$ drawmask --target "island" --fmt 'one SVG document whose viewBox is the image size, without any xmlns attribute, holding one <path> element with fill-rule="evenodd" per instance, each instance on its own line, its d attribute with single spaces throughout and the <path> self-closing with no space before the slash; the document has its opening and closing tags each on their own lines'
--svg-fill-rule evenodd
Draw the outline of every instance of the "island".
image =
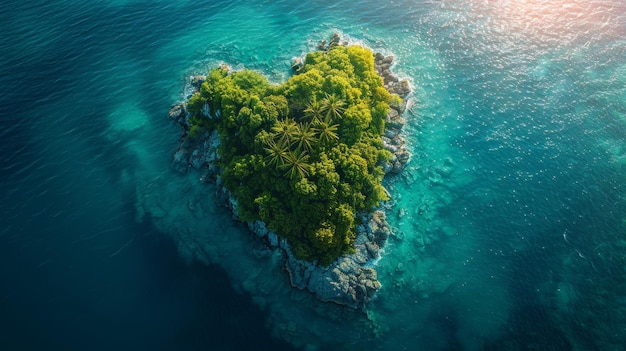
<svg viewBox="0 0 626 351">
<path fill-rule="evenodd" d="M 174 156 L 174 169 L 184 173 L 193 168 L 203 171 L 202 180 L 217 183 L 221 202 L 231 208 L 235 217 L 244 222 L 270 246 L 285 252 L 285 268 L 294 287 L 311 290 L 320 299 L 356 308 L 369 301 L 380 287 L 373 264 L 391 231 L 379 206 L 391 197 L 381 182 L 387 173 L 400 173 L 410 157 L 400 133 L 405 121 L 401 116 L 406 108 L 410 85 L 390 72 L 394 57 L 371 52 L 368 48 L 343 42 L 338 35 L 333 35 L 328 42 L 324 41 L 305 57 L 294 59 L 292 76 L 284 83 L 272 84 L 260 73 L 250 70 L 233 71 L 226 64 L 213 69 L 205 76 L 192 77 L 193 90 L 187 101 L 171 107 L 168 115 L 183 127 L 180 145 Z"/>
</svg>

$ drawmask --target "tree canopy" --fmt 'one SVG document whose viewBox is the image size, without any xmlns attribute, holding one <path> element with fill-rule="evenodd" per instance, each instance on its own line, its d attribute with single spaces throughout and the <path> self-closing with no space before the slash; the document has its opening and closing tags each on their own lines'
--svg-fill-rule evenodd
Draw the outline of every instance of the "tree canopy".
<svg viewBox="0 0 626 351">
<path fill-rule="evenodd" d="M 212 69 L 199 91 L 189 99 L 188 108 L 191 114 L 192 136 L 204 130 L 217 129 L 221 138 L 220 157 L 223 184 L 235 197 L 238 203 L 237 214 L 243 220 L 263 220 L 268 228 L 287 240 L 295 257 L 327 265 L 341 255 L 352 252 L 356 231 L 357 213 L 372 210 L 388 197 L 381 183 L 384 173 L 381 164 L 391 156 L 383 147 L 381 136 L 384 131 L 384 122 L 391 98 L 374 67 L 374 55 L 369 49 L 358 46 L 334 46 L 328 50 L 312 52 L 307 55 L 301 70 L 281 85 L 271 85 L 261 73 L 248 70 L 233 72 L 224 67 Z"/>
</svg>

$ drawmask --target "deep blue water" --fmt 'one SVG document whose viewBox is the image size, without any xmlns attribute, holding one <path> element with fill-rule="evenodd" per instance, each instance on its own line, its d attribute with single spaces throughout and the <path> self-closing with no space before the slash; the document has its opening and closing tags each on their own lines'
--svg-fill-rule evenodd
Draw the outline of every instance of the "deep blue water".
<svg viewBox="0 0 626 351">
<path fill-rule="evenodd" d="M 361 2 L 136 1 L 124 0 L 96 3 L 38 0 L 0 4 L 0 219 L 0 348 L 8 350 L 58 349 L 63 350 L 337 349 L 424 350 L 618 350 L 626 341 L 626 128 L 626 5 L 619 0 L 495 1 L 472 0 Z M 396 71 L 414 85 L 413 108 L 407 113 L 407 141 L 414 156 L 404 174 L 389 185 L 396 204 L 388 216 L 396 229 L 377 268 L 383 287 L 366 314 L 314 302 L 307 293 L 291 290 L 276 257 L 257 257 L 249 234 L 223 211 L 212 207 L 211 190 L 197 181 L 197 173 L 183 177 L 170 170 L 170 156 L 177 146 L 179 131 L 165 116 L 170 105 L 181 100 L 187 76 L 201 73 L 221 62 L 260 70 L 276 82 L 288 78 L 291 61 L 337 31 L 351 40 L 396 56 Z"/>
</svg>

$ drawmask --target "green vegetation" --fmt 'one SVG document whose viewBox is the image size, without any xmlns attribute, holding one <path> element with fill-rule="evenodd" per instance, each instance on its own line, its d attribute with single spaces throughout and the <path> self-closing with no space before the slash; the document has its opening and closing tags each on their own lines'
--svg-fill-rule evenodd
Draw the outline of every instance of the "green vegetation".
<svg viewBox="0 0 626 351">
<path fill-rule="evenodd" d="M 191 136 L 207 130 L 217 129 L 222 140 L 220 148 L 222 176 L 225 187 L 233 193 L 238 203 L 237 213 L 242 220 L 262 219 L 268 228 L 287 240 L 296 257 L 327 265 L 343 254 L 352 252 L 356 231 L 357 212 L 370 211 L 387 198 L 387 194 L 381 183 L 384 174 L 381 163 L 392 155 L 383 148 L 381 136 L 384 130 L 384 122 L 392 97 L 384 87 L 374 68 L 374 56 L 370 50 L 357 46 L 334 46 L 328 50 L 309 53 L 298 73 L 281 85 L 271 85 L 264 76 L 254 71 L 246 70 L 231 73 L 224 67 L 213 69 L 199 90 L 188 102 L 188 109 L 192 115 Z"/>
</svg>

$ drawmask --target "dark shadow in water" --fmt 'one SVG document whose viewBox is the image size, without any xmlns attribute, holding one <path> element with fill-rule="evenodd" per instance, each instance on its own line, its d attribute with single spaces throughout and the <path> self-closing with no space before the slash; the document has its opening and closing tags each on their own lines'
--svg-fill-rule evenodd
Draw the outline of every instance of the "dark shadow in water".
<svg viewBox="0 0 626 351">
<path fill-rule="evenodd" d="M 160 272 L 160 287 L 164 294 L 176 299 L 180 307 L 181 320 L 167 349 L 190 350 L 294 350 L 290 345 L 272 338 L 265 327 L 266 315 L 253 302 L 249 295 L 236 292 L 232 287 L 227 275 L 222 268 L 214 265 L 208 266 L 198 262 L 187 264 L 178 256 L 174 242 L 163 234 L 151 230 L 149 235 L 143 235 L 135 242 L 154 264 L 154 269 Z"/>
<path fill-rule="evenodd" d="M 440 351 L 461 351 L 464 349 L 461 341 L 458 337 L 457 334 L 459 326 L 458 323 L 458 319 L 456 311 L 450 307 L 436 308 L 427 319 L 424 324 L 429 326 L 429 327 L 437 330 L 445 336 L 445 346 L 436 349 Z"/>
<path fill-rule="evenodd" d="M 507 331 L 497 340 L 487 343 L 483 349 L 485 351 L 520 350 L 557 351 L 568 351 L 572 350 L 572 346 L 560 329 L 550 322 L 548 314 L 550 313 L 544 306 L 538 305 L 527 305 L 519 307 L 512 311 L 511 316 L 505 327 Z"/>
<path fill-rule="evenodd" d="M 225 272 L 220 268 L 195 263 L 188 266 L 179 256 L 172 239 L 159 232 L 149 223 L 135 224 L 134 193 L 125 194 L 116 188 L 115 179 L 104 180 L 97 171 L 90 180 L 83 179 L 80 159 L 71 158 L 71 162 L 59 157 L 48 159 L 39 177 L 29 176 L 18 182 L 0 185 L 0 193 L 4 195 L 1 209 L 3 226 L 0 230 L 0 350 L 215 350 L 258 349 L 291 350 L 291 346 L 273 339 L 265 326 L 267 317 L 251 300 L 250 296 L 235 292 Z M 115 173 L 115 167 L 101 166 L 109 161 L 128 162 L 133 159 L 124 153 L 117 155 L 121 149 L 118 145 L 105 147 L 98 164 L 108 173 Z M 57 163 L 74 170 L 45 185 L 41 180 L 58 171 Z M 16 187 L 30 192 L 11 191 Z M 32 158 L 24 156 L 25 162 L 32 162 Z"/>
<path fill-rule="evenodd" d="M 550 267 L 558 265 L 559 246 L 551 243 L 550 235 L 543 237 L 536 237 L 532 242 L 531 248 L 517 253 L 511 260 L 509 267 L 510 284 L 509 289 L 512 299 L 516 303 L 516 307 L 511 311 L 508 322 L 503 326 L 503 332 L 497 340 L 488 341 L 483 348 L 485 351 L 508 350 L 528 350 L 567 351 L 572 350 L 572 346 L 558 324 L 558 320 L 554 316 L 553 306 L 546 306 L 542 300 L 541 294 L 545 294 L 540 287 L 544 283 L 556 278 L 555 273 Z M 547 247 L 551 255 L 546 255 L 539 247 Z"/>
</svg>

